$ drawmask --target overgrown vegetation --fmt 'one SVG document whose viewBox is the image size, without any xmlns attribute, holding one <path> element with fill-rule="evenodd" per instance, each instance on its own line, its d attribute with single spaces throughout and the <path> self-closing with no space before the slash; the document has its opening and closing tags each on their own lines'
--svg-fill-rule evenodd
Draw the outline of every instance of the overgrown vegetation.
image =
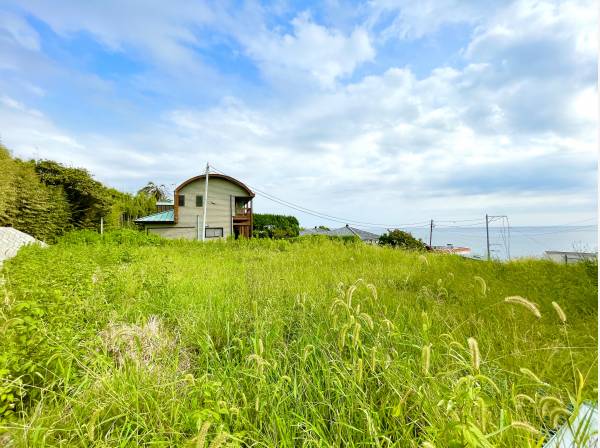
<svg viewBox="0 0 600 448">
<path fill-rule="evenodd" d="M 253 214 L 254 225 L 253 236 L 260 238 L 273 238 L 278 239 L 285 238 L 298 237 L 300 228 L 297 218 L 293 216 L 280 215 L 274 214 Z"/>
<path fill-rule="evenodd" d="M 104 226 L 108 229 L 131 225 L 134 218 L 154 212 L 156 199 L 151 195 L 141 193 L 135 196 L 109 188 L 92 178 L 91 174 L 84 169 L 67 167 L 49 160 L 25 161 L 11 157 L 7 149 L 0 145 L 0 226 L 11 226 L 44 241 L 52 242 L 65 233 L 74 229 L 98 229 L 100 225 L 100 218 L 104 217 Z"/>
<path fill-rule="evenodd" d="M 425 250 L 427 246 L 420 239 L 416 239 L 411 233 L 397 229 L 387 232 L 379 237 L 379 244 L 403 249 L 418 250 Z"/>
<path fill-rule="evenodd" d="M 504 263 L 471 261 L 456 256 L 406 251 L 319 238 L 288 240 L 255 239 L 210 243 L 169 241 L 128 230 L 103 235 L 84 231 L 70 234 L 50 248 L 28 247 L 3 267 L 0 331 L 3 349 L 0 353 L 0 441 L 7 446 L 301 446 L 437 446 L 441 447 L 540 446 L 543 439 L 597 392 L 597 265 L 581 264 L 564 266 L 538 260 Z"/>
</svg>

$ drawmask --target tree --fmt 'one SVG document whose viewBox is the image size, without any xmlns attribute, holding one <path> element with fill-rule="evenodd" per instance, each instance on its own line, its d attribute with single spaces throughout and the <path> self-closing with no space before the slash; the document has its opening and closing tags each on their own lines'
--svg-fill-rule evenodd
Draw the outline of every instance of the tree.
<svg viewBox="0 0 600 448">
<path fill-rule="evenodd" d="M 299 234 L 300 229 L 298 220 L 293 216 L 289 216 L 270 214 L 254 214 L 253 219 L 254 230 L 253 235 L 256 237 L 281 239 L 281 238 L 297 237 Z"/>
<path fill-rule="evenodd" d="M 418 250 L 426 250 L 427 246 L 420 239 L 416 239 L 413 235 L 408 232 L 403 231 L 398 229 L 396 229 L 384 234 L 379 237 L 379 245 L 386 245 L 405 249 Z"/>
<path fill-rule="evenodd" d="M 7 149 L 0 144 L 0 164 L 3 168 L 0 172 L 0 226 L 10 226 L 27 233 L 39 239 L 49 242 L 54 241 L 57 236 L 71 229 L 70 219 L 71 214 L 65 193 L 61 185 L 44 185 L 35 170 L 34 162 L 24 162 L 18 159 L 13 159 Z"/>
<path fill-rule="evenodd" d="M 66 167 L 52 160 L 24 161 L 13 157 L 8 150 L 0 144 L 0 213 L 0 227 L 8 226 L 16 228 L 46 242 L 52 242 L 67 231 L 79 228 L 98 229 L 102 217 L 106 229 L 116 228 L 124 226 L 132 226 L 135 218 L 156 212 L 156 200 L 154 196 L 145 194 L 132 195 L 110 188 L 95 180 L 86 169 Z"/>
<path fill-rule="evenodd" d="M 93 177 L 86 169 L 66 167 L 56 162 L 49 160 L 26 162 L 32 164 L 42 183 L 48 186 L 61 186 L 70 205 L 71 215 L 71 224 L 76 228 L 98 228 L 101 217 L 105 217 L 110 211 L 112 200 L 107 188 Z"/>
<path fill-rule="evenodd" d="M 168 196 L 167 193 L 167 189 L 164 184 L 158 185 L 151 181 L 149 181 L 146 186 L 145 186 L 138 191 L 138 194 L 144 194 L 148 196 L 154 197 L 156 201 L 166 200 Z"/>
</svg>

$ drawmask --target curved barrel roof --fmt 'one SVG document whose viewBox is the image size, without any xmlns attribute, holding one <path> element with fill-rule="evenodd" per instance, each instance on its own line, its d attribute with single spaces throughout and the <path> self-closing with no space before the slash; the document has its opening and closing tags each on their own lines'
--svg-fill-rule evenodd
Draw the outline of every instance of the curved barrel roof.
<svg viewBox="0 0 600 448">
<path fill-rule="evenodd" d="M 209 180 L 212 178 L 218 178 L 226 180 L 237 185 L 247 192 L 250 197 L 256 197 L 253 191 L 240 181 L 232 177 L 226 175 L 220 174 L 214 174 L 210 173 L 209 176 Z M 187 185 L 193 182 L 197 181 L 201 181 L 205 179 L 205 174 L 193 177 L 181 183 L 175 190 L 175 195 L 182 188 Z"/>
</svg>

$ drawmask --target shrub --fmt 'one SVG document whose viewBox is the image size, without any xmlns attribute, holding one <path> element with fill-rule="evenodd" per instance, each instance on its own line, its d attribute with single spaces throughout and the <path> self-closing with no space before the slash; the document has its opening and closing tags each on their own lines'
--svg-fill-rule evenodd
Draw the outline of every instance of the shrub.
<svg viewBox="0 0 600 448">
<path fill-rule="evenodd" d="M 254 227 L 253 236 L 261 238 L 272 238 L 279 239 L 299 236 L 299 222 L 294 216 L 290 216 L 271 214 L 254 214 Z"/>
<path fill-rule="evenodd" d="M 411 233 L 396 229 L 380 236 L 379 241 L 379 245 L 386 245 L 405 249 L 418 250 L 426 250 L 427 246 L 419 239 L 414 238 Z"/>
</svg>

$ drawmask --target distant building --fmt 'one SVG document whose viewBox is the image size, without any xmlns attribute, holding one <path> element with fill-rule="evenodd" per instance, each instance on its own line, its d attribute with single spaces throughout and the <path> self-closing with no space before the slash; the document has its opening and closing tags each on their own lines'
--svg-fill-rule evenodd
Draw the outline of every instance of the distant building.
<svg viewBox="0 0 600 448">
<path fill-rule="evenodd" d="M 453 244 L 448 244 L 445 246 L 431 246 L 431 251 L 437 252 L 467 256 L 471 255 L 471 249 L 467 247 L 454 246 Z"/>
<path fill-rule="evenodd" d="M 593 261 L 597 260 L 597 253 L 591 252 L 559 251 L 545 251 L 545 258 L 558 263 L 569 264 L 575 263 L 586 260 Z"/>
<path fill-rule="evenodd" d="M 300 236 L 317 235 L 321 235 L 343 237 L 358 237 L 363 241 L 370 244 L 376 244 L 379 239 L 379 235 L 346 225 L 346 226 L 336 229 L 329 230 L 321 228 L 315 227 L 311 229 L 305 229 L 300 231 Z"/>
<path fill-rule="evenodd" d="M 175 190 L 173 200 L 157 202 L 157 213 L 136 219 L 136 223 L 144 227 L 147 232 L 157 234 L 167 238 L 176 239 L 180 238 L 193 240 L 202 238 L 202 225 L 206 228 L 206 239 L 215 239 L 236 236 L 251 237 L 253 224 L 252 201 L 255 195 L 250 189 L 241 182 L 229 176 L 218 174 L 209 174 L 208 181 L 208 197 L 204 198 L 205 188 L 205 175 L 196 176 L 183 182 Z M 203 223 L 204 207 L 207 207 L 207 221 Z"/>
</svg>

